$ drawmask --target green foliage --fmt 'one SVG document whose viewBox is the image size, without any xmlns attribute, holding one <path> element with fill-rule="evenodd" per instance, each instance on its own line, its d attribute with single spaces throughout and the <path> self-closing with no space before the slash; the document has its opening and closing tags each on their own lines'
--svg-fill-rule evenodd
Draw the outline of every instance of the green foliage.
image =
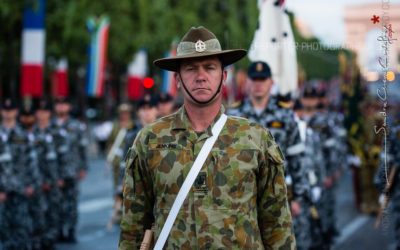
<svg viewBox="0 0 400 250">
<path fill-rule="evenodd" d="M 213 31 L 220 40 L 223 49 L 240 48 L 249 48 L 257 24 L 258 12 L 256 1 L 236 0 L 200 0 L 196 1 L 184 0 L 101 0 L 97 1 L 87 0 L 46 0 L 46 81 L 52 66 L 48 63 L 67 56 L 69 64 L 69 78 L 71 84 L 78 83 L 77 70 L 87 64 L 87 51 L 90 40 L 86 27 L 86 21 L 89 16 L 106 15 L 110 18 L 110 29 L 107 55 L 111 72 L 110 83 L 118 86 L 122 75 L 126 73 L 127 65 L 139 48 L 146 47 L 149 55 L 149 62 L 161 57 L 170 49 L 171 43 L 176 38 L 180 39 L 190 27 L 203 25 Z M 18 87 L 19 77 L 22 24 L 22 12 L 26 4 L 32 4 L 34 0 L 17 1 L 9 0 L 0 0 L 0 34 L 1 38 L 0 43 L 0 83 L 13 82 Z M 249 61 L 243 60 L 237 66 L 246 68 Z M 152 74 L 158 74 L 159 70 L 149 65 Z"/>
</svg>

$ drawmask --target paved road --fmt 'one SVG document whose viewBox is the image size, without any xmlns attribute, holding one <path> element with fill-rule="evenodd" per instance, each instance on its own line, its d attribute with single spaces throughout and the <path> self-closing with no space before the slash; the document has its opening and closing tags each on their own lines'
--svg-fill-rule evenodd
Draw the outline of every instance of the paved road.
<svg viewBox="0 0 400 250">
<path fill-rule="evenodd" d="M 104 166 L 104 159 L 98 159 L 90 161 L 90 167 L 87 178 L 80 185 L 81 190 L 79 210 L 78 243 L 74 244 L 59 244 L 57 249 L 66 250 L 86 250 L 90 249 L 103 250 L 109 250 L 117 248 L 119 232 L 118 226 L 114 226 L 110 232 L 106 232 L 105 228 L 112 212 L 112 202 L 111 177 L 105 175 Z M 393 237 L 393 226 L 390 220 L 390 213 L 384 222 L 384 226 L 379 230 L 374 230 L 375 217 L 366 216 L 358 214 L 353 205 L 353 194 L 351 182 L 351 172 L 344 172 L 337 189 L 337 209 L 338 213 L 337 224 L 341 233 L 333 250 L 393 250 L 395 245 L 391 245 Z"/>
</svg>

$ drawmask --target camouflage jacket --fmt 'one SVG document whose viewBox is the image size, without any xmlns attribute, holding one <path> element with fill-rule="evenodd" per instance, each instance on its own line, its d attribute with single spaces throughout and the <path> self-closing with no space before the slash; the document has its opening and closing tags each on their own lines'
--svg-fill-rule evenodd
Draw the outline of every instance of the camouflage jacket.
<svg viewBox="0 0 400 250">
<path fill-rule="evenodd" d="M 137 133 L 135 124 L 131 121 L 129 121 L 129 122 L 126 129 L 126 134 L 123 140 L 119 146 L 112 161 L 112 165 L 114 166 L 118 166 L 120 165 L 120 161 L 123 160 L 124 155 L 126 154 L 127 150 L 125 152 L 124 150 L 126 146 L 127 141 L 132 138 L 128 138 L 130 134 L 134 131 Z M 109 154 L 118 135 L 121 130 L 120 122 L 116 120 L 113 124 L 113 127 L 109 137 L 108 136 L 107 143 L 107 154 Z M 130 143 L 128 147 L 133 144 L 131 140 Z"/>
<path fill-rule="evenodd" d="M 18 126 L 14 127 L 13 129 L 9 130 L 1 126 L 0 131 L 1 140 L 0 141 L 0 173 L 1 177 L 0 190 L 2 189 L 6 192 L 12 192 L 24 195 L 26 187 L 32 187 L 37 190 L 41 184 L 41 177 L 39 171 L 37 159 L 37 153 L 34 148 L 33 139 L 28 138 L 27 133 Z"/>
<path fill-rule="evenodd" d="M 326 171 L 326 175 L 330 176 L 334 175 L 335 171 L 338 170 L 338 157 L 336 149 L 337 139 L 334 128 L 334 122 L 328 114 L 316 112 L 311 118 L 309 122 L 309 126 L 313 129 L 313 131 L 319 135 L 320 141 L 320 146 L 322 149 L 324 159 L 324 163 Z"/>
<path fill-rule="evenodd" d="M 387 138 L 386 153 L 385 150 L 384 140 L 382 140 L 382 151 L 380 154 L 380 161 L 379 168 L 376 174 L 375 179 L 375 183 L 378 187 L 380 191 L 383 191 L 390 177 L 391 168 L 395 167 L 397 168 L 392 185 L 396 186 L 392 188 L 393 192 L 389 194 L 397 198 L 396 202 L 400 202 L 400 188 L 399 184 L 400 180 L 400 123 L 396 122 L 388 126 L 388 132 L 386 135 Z M 383 130 L 378 127 L 376 129 L 380 134 L 375 136 L 383 136 Z M 395 198 L 392 199 L 395 200 Z"/>
<path fill-rule="evenodd" d="M 68 119 L 65 123 L 61 124 L 57 124 L 54 120 L 52 124 L 52 129 L 54 129 L 54 138 L 56 146 L 58 163 L 59 170 L 58 171 L 59 177 L 65 179 L 73 179 L 77 178 L 77 174 L 79 170 L 87 170 L 86 153 L 87 139 L 84 132 L 86 128 L 81 123 L 77 121 L 72 119 Z"/>
<path fill-rule="evenodd" d="M 50 184 L 55 185 L 58 179 L 58 171 L 57 158 L 56 145 L 54 139 L 53 132 L 50 127 L 42 129 L 35 127 L 34 131 L 35 137 L 35 147 L 38 153 L 38 159 L 40 171 L 44 182 Z"/>
<path fill-rule="evenodd" d="M 302 158 L 304 155 L 305 145 L 301 141 L 299 131 L 295 121 L 293 111 L 290 109 L 280 106 L 276 98 L 271 96 L 269 100 L 266 108 L 259 116 L 254 109 L 249 99 L 246 99 L 239 107 L 228 110 L 227 114 L 231 115 L 243 117 L 256 122 L 269 129 L 283 153 L 286 159 L 285 172 L 286 180 L 286 184 L 291 186 L 292 193 L 295 200 L 301 200 L 309 196 L 310 187 L 306 175 L 307 169 L 301 163 Z"/>
<path fill-rule="evenodd" d="M 229 117 L 181 208 L 166 244 L 167 249 L 295 249 L 295 242 L 290 212 L 287 200 L 283 166 L 283 156 L 268 130 L 253 122 L 237 117 Z M 121 226 L 119 249 L 138 249 L 142 240 L 145 229 L 151 228 L 151 223 L 155 223 L 155 238 L 157 239 L 179 190 L 194 161 L 207 138 L 211 136 L 211 128 L 224 111 L 223 107 L 208 129 L 199 136 L 193 129 L 183 106 L 178 112 L 154 122 L 140 131 L 128 153 L 126 160 L 123 215 Z"/>
</svg>

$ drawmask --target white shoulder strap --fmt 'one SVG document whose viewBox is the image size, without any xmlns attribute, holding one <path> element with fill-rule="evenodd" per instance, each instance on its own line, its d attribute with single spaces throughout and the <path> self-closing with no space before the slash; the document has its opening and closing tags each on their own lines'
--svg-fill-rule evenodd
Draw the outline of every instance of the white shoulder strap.
<svg viewBox="0 0 400 250">
<path fill-rule="evenodd" d="M 154 248 L 154 250 L 162 250 L 163 246 L 164 246 L 170 232 L 180 209 L 201 169 L 207 157 L 210 152 L 227 120 L 227 116 L 223 113 L 215 124 L 212 129 L 212 136 L 207 139 L 195 160 L 193 165 L 190 170 L 175 200 L 170 212 L 164 225 Z"/>
</svg>

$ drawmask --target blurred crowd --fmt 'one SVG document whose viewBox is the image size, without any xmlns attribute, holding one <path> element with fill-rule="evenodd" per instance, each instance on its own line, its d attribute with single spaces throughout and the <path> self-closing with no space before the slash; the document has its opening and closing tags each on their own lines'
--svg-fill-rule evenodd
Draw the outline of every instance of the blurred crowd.
<svg viewBox="0 0 400 250">
<path fill-rule="evenodd" d="M 352 114 L 338 102 L 333 102 L 328 89 L 318 84 L 304 84 L 297 94 L 281 94 L 276 89 L 269 65 L 263 62 L 253 62 L 248 70 L 247 77 L 241 78 L 239 101 L 225 103 L 227 114 L 247 118 L 267 127 L 279 146 L 285 158 L 285 177 L 298 249 L 330 249 L 340 233 L 336 225 L 338 213 L 335 209 L 335 191 L 343 171 L 352 170 L 355 206 L 361 214 L 378 215 L 377 227 L 389 212 L 395 214 L 396 239 L 400 240 L 399 196 L 397 163 L 400 159 L 400 128 L 398 116 L 391 114 L 384 118 L 379 112 L 379 102 L 371 96 L 365 96 L 358 106 L 361 115 L 352 124 L 345 121 Z M 156 95 L 146 94 L 134 105 L 125 101 L 118 106 L 115 120 L 96 123 L 89 132 L 84 122 L 71 118 L 71 104 L 67 98 L 56 98 L 52 104 L 45 100 L 36 100 L 30 105 L 17 106 L 15 100 L 6 97 L 2 102 L 0 136 L 0 249 L 54 249 L 56 242 L 76 242 L 78 182 L 85 177 L 87 169 L 87 149 L 89 135 L 93 135 L 98 143 L 99 153 L 106 158 L 106 167 L 112 171 L 114 211 L 107 228 L 119 223 L 121 219 L 124 166 L 125 155 L 140 129 L 160 118 L 174 113 L 182 104 L 167 93 Z M 373 132 L 385 125 L 387 130 L 387 140 Z M 393 210 L 388 210 L 390 199 Z"/>
<path fill-rule="evenodd" d="M 66 98 L 59 98 L 54 101 L 54 110 L 50 103 L 45 100 L 39 100 L 34 104 L 21 107 L 11 98 L 5 98 L 2 102 L 0 134 L 1 138 L 0 143 L 0 249 L 54 249 L 55 242 L 76 242 L 75 234 L 78 215 L 77 205 L 78 189 L 78 181 L 85 177 L 87 169 L 86 149 L 88 141 L 86 135 L 86 124 L 73 119 L 68 115 L 72 107 Z"/>
</svg>

